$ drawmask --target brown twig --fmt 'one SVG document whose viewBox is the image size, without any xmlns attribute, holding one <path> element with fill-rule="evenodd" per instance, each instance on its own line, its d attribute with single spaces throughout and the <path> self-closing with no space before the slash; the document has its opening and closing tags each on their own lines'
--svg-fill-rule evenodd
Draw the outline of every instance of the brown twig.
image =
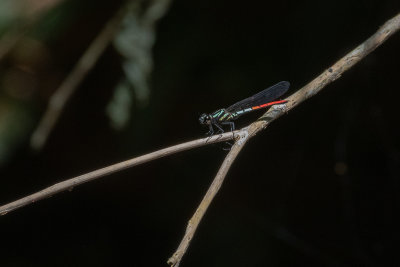
<svg viewBox="0 0 400 267">
<path fill-rule="evenodd" d="M 100 33 L 90 45 L 71 72 L 51 97 L 47 109 L 33 134 L 32 133 L 30 144 L 33 149 L 40 150 L 46 141 L 50 133 L 54 127 L 66 103 L 87 74 L 93 67 L 99 58 L 113 39 L 115 33 L 119 28 L 121 22 L 125 14 L 129 10 L 127 7 L 130 3 L 129 0 L 110 20 Z"/>
<path fill-rule="evenodd" d="M 222 185 L 225 178 L 229 169 L 246 142 L 248 141 L 247 126 L 243 131 L 239 138 L 232 147 L 230 151 L 224 161 L 212 183 L 194 214 L 188 223 L 185 234 L 178 248 L 172 257 L 168 260 L 168 264 L 179 266 L 179 263 L 182 257 L 185 253 L 203 216 Z"/>
<path fill-rule="evenodd" d="M 33 194 L 27 196 L 2 206 L 0 206 L 0 215 L 4 215 L 11 211 L 12 211 L 51 196 L 60 192 L 65 191 L 79 185 L 128 168 L 135 166 L 163 157 L 176 153 L 209 144 L 230 140 L 241 134 L 244 131 L 234 131 L 236 132 L 231 132 L 191 141 L 180 144 L 163 149 L 141 156 L 125 161 L 99 169 L 61 182 L 53 185 Z"/>
<path fill-rule="evenodd" d="M 400 13 L 388 21 L 374 34 L 368 39 L 334 64 L 305 86 L 289 97 L 287 98 L 288 102 L 284 109 L 280 108 L 273 108 L 269 110 L 257 121 L 251 124 L 247 130 L 248 135 L 238 140 L 243 140 L 242 144 L 235 143 L 231 151 L 227 156 L 224 161 L 206 194 L 187 226 L 184 236 L 178 248 L 171 258 L 168 260 L 168 264 L 175 267 L 179 266 L 180 262 L 188 247 L 201 220 L 215 195 L 218 191 L 232 163 L 246 142 L 260 131 L 266 128 L 270 123 L 312 96 L 316 94 L 327 85 L 340 77 L 345 72 L 374 50 L 385 41 L 400 28 Z"/>
<path fill-rule="evenodd" d="M 328 84 L 339 78 L 342 74 L 353 66 L 380 45 L 400 28 L 400 13 L 398 15 L 384 24 L 377 32 L 364 42 L 329 68 L 308 84 L 294 94 L 287 98 L 288 102 L 284 107 L 280 106 L 271 109 L 267 112 L 257 121 L 239 131 L 235 131 L 235 135 L 241 136 L 225 159 L 218 173 L 191 220 L 189 221 L 186 232 L 183 239 L 174 255 L 169 259 L 168 263 L 174 266 L 178 266 L 189 245 L 200 222 L 211 202 L 219 190 L 226 175 L 230 167 L 243 146 L 252 137 L 260 131 L 265 128 L 273 121 L 302 102 L 318 93 L 323 88 Z M 136 158 L 94 171 L 62 182 L 54 185 L 36 193 L 0 207 L 0 215 L 3 215 L 11 211 L 80 184 L 93 180 L 114 172 L 178 152 L 210 143 L 225 141 L 233 138 L 232 133 L 226 133 L 220 136 L 215 136 L 208 138 L 200 139 L 161 150 Z"/>
</svg>

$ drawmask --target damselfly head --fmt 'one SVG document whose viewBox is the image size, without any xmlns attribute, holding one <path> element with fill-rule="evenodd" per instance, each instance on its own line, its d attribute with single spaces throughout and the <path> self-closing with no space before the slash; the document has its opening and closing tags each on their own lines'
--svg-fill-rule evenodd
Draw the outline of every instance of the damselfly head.
<svg viewBox="0 0 400 267">
<path fill-rule="evenodd" d="M 209 124 L 210 122 L 210 116 L 204 113 L 199 117 L 199 120 L 200 124 Z"/>
</svg>

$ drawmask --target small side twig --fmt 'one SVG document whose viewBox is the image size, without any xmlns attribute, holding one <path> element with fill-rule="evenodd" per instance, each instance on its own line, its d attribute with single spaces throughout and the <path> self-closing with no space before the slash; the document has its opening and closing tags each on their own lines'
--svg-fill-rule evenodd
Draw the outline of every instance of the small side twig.
<svg viewBox="0 0 400 267">
<path fill-rule="evenodd" d="M 233 139 L 236 135 L 241 133 L 241 131 L 235 131 L 233 135 L 231 132 L 191 141 L 180 144 L 163 149 L 141 156 L 125 161 L 99 169 L 61 182 L 53 185 L 33 194 L 27 196 L 7 204 L 0 206 L 0 215 L 4 215 L 17 209 L 51 196 L 79 185 L 128 168 L 135 166 L 163 157 L 190 149 L 214 143 L 221 142 Z"/>
<path fill-rule="evenodd" d="M 200 222 L 209 206 L 219 190 L 232 164 L 248 139 L 247 128 L 243 128 L 242 134 L 238 135 L 239 139 L 235 142 L 230 151 L 226 157 L 212 183 L 191 219 L 189 221 L 183 238 L 178 248 L 172 257 L 168 260 L 168 264 L 179 266 L 179 263 L 182 257 L 185 253 L 195 233 Z"/>
<path fill-rule="evenodd" d="M 128 9 L 127 6 L 131 3 L 129 2 L 121 8 L 107 24 L 100 33 L 90 45 L 71 72 L 51 97 L 47 108 L 37 127 L 31 137 L 30 144 L 33 149 L 38 150 L 42 148 L 55 125 L 65 105 L 89 71 L 91 70 L 112 40 L 115 33 L 118 29 L 124 16 Z"/>
<path fill-rule="evenodd" d="M 400 13 L 388 21 L 374 34 L 368 39 L 334 64 L 305 86 L 286 99 L 289 102 L 285 104 L 284 109 L 280 108 L 272 108 L 265 113 L 259 120 L 251 124 L 248 128 L 248 135 L 243 143 L 243 145 L 252 137 L 265 128 L 272 122 L 307 99 L 315 95 L 328 84 L 336 80 L 345 72 L 374 50 L 385 41 L 393 34 L 400 29 Z M 232 163 L 242 148 L 242 145 L 235 144 L 232 149 L 231 153 L 228 154 L 218 172 L 206 194 L 193 216 L 190 220 L 183 238 L 178 248 L 171 258 L 168 259 L 168 264 L 175 267 L 179 266 L 180 262 L 188 247 L 200 222 L 206 211 L 210 203 L 218 191 Z"/>
</svg>

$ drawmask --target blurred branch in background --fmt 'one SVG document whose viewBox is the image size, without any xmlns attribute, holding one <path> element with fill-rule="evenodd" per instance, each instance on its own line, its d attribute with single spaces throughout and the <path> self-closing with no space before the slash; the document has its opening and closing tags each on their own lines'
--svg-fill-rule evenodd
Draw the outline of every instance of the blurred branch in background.
<svg viewBox="0 0 400 267">
<path fill-rule="evenodd" d="M 64 81 L 51 97 L 47 108 L 35 131 L 33 133 L 31 139 L 31 147 L 36 150 L 40 150 L 42 148 L 55 125 L 59 117 L 67 102 L 88 73 L 93 67 L 110 42 L 114 37 L 115 33 L 119 28 L 121 22 L 127 11 L 127 7 L 123 6 L 107 24 L 85 52 L 76 65 Z"/>
<path fill-rule="evenodd" d="M 240 150 L 247 140 L 266 127 L 273 121 L 281 116 L 307 99 L 320 92 L 325 86 L 339 78 L 346 71 L 356 64 L 393 34 L 400 29 L 400 13 L 383 26 L 367 40 L 323 72 L 316 78 L 288 98 L 285 109 L 273 108 L 264 114 L 262 118 L 242 130 L 241 138 L 235 144 L 223 163 L 213 183 L 189 223 L 186 232 L 178 249 L 169 260 L 170 265 L 178 266 L 190 243 L 199 224 L 209 205 L 220 188 L 233 161 Z M 128 51 L 123 69 L 126 73 L 126 77 L 121 81 L 118 88 L 115 99 L 110 106 L 117 107 L 117 113 L 112 107 L 110 114 L 128 113 L 131 102 L 125 99 L 131 95 L 126 94 L 133 87 L 142 89 L 141 93 L 136 92 L 136 97 L 145 101 L 149 93 L 147 81 L 152 68 L 151 53 L 151 47 L 154 42 L 154 36 L 148 32 L 154 30 L 154 19 L 152 23 L 136 26 L 136 30 L 141 27 L 149 30 L 139 34 L 145 40 L 135 41 L 130 34 L 126 34 L 127 38 L 131 38 L 132 44 L 139 44 L 138 53 Z M 60 183 L 24 198 L 0 207 L 0 213 L 4 214 L 9 211 L 56 193 L 66 189 L 122 169 L 141 163 L 177 152 L 182 151 L 182 147 L 190 148 L 187 143 L 174 146 L 175 151 L 169 148 L 151 153 L 137 158 L 88 173 Z M 30 74 L 35 71 L 27 63 L 21 64 L 17 61 L 15 69 L 6 71 L 7 79 L 1 78 L 2 86 L 12 79 L 14 85 L 18 82 L 22 83 L 21 87 L 29 90 L 20 91 L 13 88 L 9 96 L 16 95 L 22 100 L 32 89 L 29 83 Z M 16 107 L 22 103 L 14 104 L 12 99 L 0 98 L 0 138 L 2 134 L 1 129 L 6 129 L 8 134 L 16 136 L 3 125 L 20 124 L 24 119 L 26 112 L 21 116 L 17 111 L 11 118 L 3 116 L 8 113 L 9 105 Z M 138 13 L 143 19 L 149 11 L 155 18 L 160 18 L 165 11 L 169 1 L 163 0 L 146 1 L 135 2 Z M 96 59 L 101 55 L 101 51 L 97 51 L 98 56 L 90 59 L 88 65 L 83 64 L 77 79 L 71 79 L 72 91 L 65 95 L 64 99 L 65 103 L 90 69 L 96 63 Z M 33 42 L 28 44 L 36 48 L 28 52 L 36 51 L 41 56 L 46 57 L 46 52 L 40 44 Z M 211 137 L 210 142 L 222 141 L 233 135 L 227 132 L 220 140 L 218 136 Z M 129 25 L 141 24 L 142 19 L 127 19 Z M 204 139 L 192 141 L 192 148 L 205 143 Z M 17 74 L 22 70 L 28 78 L 19 81 Z M 124 120 L 115 121 L 115 128 L 123 126 Z M 164 3 L 164 5 L 160 4 L 159 8 L 149 8 L 156 3 Z M 125 49 L 118 48 L 123 56 Z M 127 40 L 125 48 L 130 48 Z M 141 59 L 142 53 L 147 55 Z M 126 108 L 118 111 L 121 106 Z M 121 104 L 121 99 L 127 102 Z M 2 148 L 0 142 L 0 154 Z"/>
<path fill-rule="evenodd" d="M 78 20 L 85 20 L 87 15 L 86 11 L 78 12 L 76 10 L 88 10 L 88 4 L 78 1 L 48 0 L 44 1 L 14 0 L 0 1 L 0 164 L 4 163 L 22 143 L 26 142 L 29 134 L 31 147 L 39 151 L 46 142 L 68 101 L 112 41 L 123 58 L 122 68 L 125 75 L 114 88 L 114 96 L 110 100 L 106 111 L 114 129 L 122 129 L 129 120 L 133 98 L 136 98 L 138 103 L 143 104 L 147 102 L 149 95 L 149 78 L 153 67 L 152 50 L 156 37 L 155 27 L 157 22 L 167 11 L 171 0 L 142 0 L 136 1 L 128 0 L 108 23 L 90 45 L 64 80 L 58 87 L 60 76 L 64 76 L 62 70 L 55 66 L 57 59 L 48 45 L 48 40 L 58 42 L 68 28 Z M 38 101 L 43 100 L 48 101 L 48 106 L 33 134 L 34 123 L 37 119 Z"/>
<path fill-rule="evenodd" d="M 400 13 L 397 16 L 388 21 L 374 34 L 364 42 L 323 72 L 317 77 L 295 93 L 287 98 L 288 102 L 283 107 L 277 106 L 273 107 L 269 110 L 258 120 L 249 126 L 234 132 L 235 138 L 239 137 L 226 157 L 212 183 L 193 216 L 189 221 L 183 238 L 178 248 L 168 262 L 171 266 L 179 266 L 182 258 L 187 250 L 199 224 L 210 204 L 218 192 L 233 162 L 242 148 L 250 138 L 254 137 L 257 133 L 266 128 L 269 124 L 309 98 L 315 95 L 332 82 L 341 77 L 341 75 L 352 67 L 373 51 L 391 36 L 400 29 Z M 114 172 L 178 152 L 208 144 L 227 140 L 233 137 L 232 133 L 225 133 L 222 135 L 217 135 L 184 143 L 148 154 L 126 161 L 119 163 L 58 183 L 43 190 L 0 207 L 0 215 L 4 215 L 9 212 L 70 188 L 101 177 Z"/>
<path fill-rule="evenodd" d="M 135 89 L 137 100 L 144 103 L 148 98 L 149 92 L 148 80 L 153 67 L 152 58 L 152 49 L 155 39 L 155 23 L 165 14 L 171 0 L 155 0 L 148 3 L 141 1 L 128 1 L 107 24 L 102 31 L 91 44 L 72 71 L 52 96 L 49 102 L 48 107 L 37 128 L 32 135 L 31 140 L 31 147 L 36 150 L 40 150 L 46 142 L 60 115 L 68 100 L 78 87 L 88 73 L 94 66 L 110 42 L 115 38 L 115 46 L 124 58 L 123 67 L 126 77 L 122 79 L 115 89 L 115 94 L 109 105 L 107 110 L 112 122 L 113 127 L 120 130 L 128 122 L 131 103 L 131 96 L 130 91 L 132 87 Z"/>
</svg>

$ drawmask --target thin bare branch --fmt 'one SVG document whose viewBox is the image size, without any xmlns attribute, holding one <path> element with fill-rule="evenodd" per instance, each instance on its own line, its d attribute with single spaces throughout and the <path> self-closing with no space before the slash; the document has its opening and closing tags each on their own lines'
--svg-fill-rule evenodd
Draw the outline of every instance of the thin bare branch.
<svg viewBox="0 0 400 267">
<path fill-rule="evenodd" d="M 382 26 L 369 38 L 324 71 L 317 77 L 295 93 L 287 98 L 288 102 L 286 105 L 286 110 L 288 111 L 292 109 L 296 106 L 320 92 L 323 88 L 340 77 L 344 72 L 348 70 L 386 41 L 386 40 L 400 29 L 400 13 L 396 15 L 396 16 L 389 20 Z M 251 133 L 253 135 L 266 127 L 269 123 L 283 115 L 285 113 L 281 113 L 276 115 L 270 115 L 275 110 L 269 110 L 261 117 L 259 121 L 252 124 Z"/>
<path fill-rule="evenodd" d="M 248 127 L 234 133 L 236 137 L 238 133 L 240 137 L 224 161 L 217 175 L 192 218 L 189 222 L 186 232 L 182 241 L 174 255 L 169 259 L 168 263 L 174 266 L 179 266 L 181 260 L 188 247 L 201 220 L 213 199 L 219 190 L 230 167 L 238 154 L 247 141 L 257 133 L 268 126 L 273 121 L 305 100 L 315 95 L 328 84 L 339 78 L 345 72 L 380 45 L 400 28 L 400 13 L 386 23 L 373 35 L 367 40 L 355 49 L 338 61 L 312 81 L 287 99 L 289 101 L 283 106 L 275 106 L 268 111 L 257 121 L 253 123 Z M 93 180 L 111 173 L 181 151 L 211 143 L 226 141 L 233 138 L 232 133 L 226 133 L 220 136 L 214 136 L 210 138 L 199 139 L 154 152 L 146 155 L 123 162 L 88 173 L 65 181 L 54 185 L 34 194 L 0 207 L 0 214 L 3 215 L 13 210 L 83 183 Z"/>
<path fill-rule="evenodd" d="M 33 149 L 38 150 L 42 148 L 55 125 L 66 103 L 75 91 L 84 78 L 96 63 L 111 41 L 112 41 L 115 34 L 118 30 L 125 13 L 128 9 L 125 4 L 110 20 L 100 33 L 90 45 L 71 72 L 55 92 L 50 99 L 47 109 L 44 114 L 36 129 L 32 135 L 30 144 Z"/>
<path fill-rule="evenodd" d="M 232 164 L 248 139 L 247 127 L 243 129 L 241 136 L 240 134 L 238 139 L 235 143 L 226 157 L 212 183 L 191 219 L 189 221 L 186 230 L 185 234 L 178 248 L 172 257 L 168 260 L 168 264 L 175 266 L 179 266 L 180 261 L 182 257 L 185 253 L 193 237 L 200 222 L 209 206 L 219 190 Z"/>
<path fill-rule="evenodd" d="M 201 220 L 214 197 L 220 188 L 223 181 L 232 163 L 246 142 L 260 131 L 266 128 L 270 123 L 298 105 L 302 102 L 315 95 L 328 84 L 336 80 L 345 72 L 374 50 L 385 41 L 400 28 L 400 13 L 388 21 L 372 36 L 338 61 L 305 86 L 289 97 L 287 98 L 288 102 L 284 107 L 274 107 L 269 110 L 257 121 L 251 124 L 248 128 L 248 136 L 239 140 L 243 140 L 242 144 L 235 143 L 230 154 L 228 154 L 204 197 L 193 216 L 189 221 L 183 238 L 178 248 L 171 258 L 168 260 L 168 264 L 175 267 L 179 266 L 180 262 L 188 247 Z"/>
<path fill-rule="evenodd" d="M 214 143 L 221 142 L 233 139 L 237 135 L 242 133 L 244 131 L 234 131 L 236 132 L 231 132 L 191 141 L 166 148 L 141 156 L 125 161 L 99 169 L 61 182 L 53 185 L 33 194 L 27 196 L 2 206 L 0 206 L 0 215 L 4 215 L 11 211 L 12 211 L 51 196 L 60 192 L 65 191 L 79 185 L 128 168 L 142 164 L 150 161 L 176 153 L 198 147 Z"/>
</svg>

